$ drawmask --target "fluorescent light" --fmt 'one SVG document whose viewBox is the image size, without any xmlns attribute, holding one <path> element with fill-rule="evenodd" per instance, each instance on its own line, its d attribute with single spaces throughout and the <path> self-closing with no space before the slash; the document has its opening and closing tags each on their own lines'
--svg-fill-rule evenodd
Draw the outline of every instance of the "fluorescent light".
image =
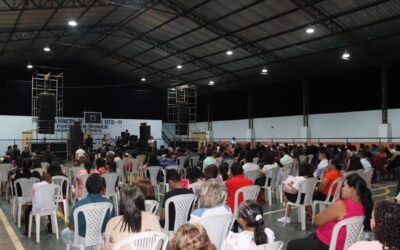
<svg viewBox="0 0 400 250">
<path fill-rule="evenodd" d="M 310 27 L 306 29 L 306 33 L 309 34 L 311 34 L 315 32 L 314 28 L 312 27 Z"/>
<path fill-rule="evenodd" d="M 145 76 L 144 78 L 143 76 L 141 79 L 142 82 L 145 82 L 146 80 Z"/>
<path fill-rule="evenodd" d="M 175 67 L 177 67 L 177 69 L 182 69 L 182 65 L 179 64 Z"/>
<path fill-rule="evenodd" d="M 177 89 L 173 88 L 170 90 L 174 91 Z"/>
<path fill-rule="evenodd" d="M 33 66 L 30 62 L 27 66 L 28 69 L 33 69 Z"/>
<path fill-rule="evenodd" d="M 77 26 L 77 22 L 74 20 L 70 20 L 68 23 L 69 26 L 73 27 Z"/>
<path fill-rule="evenodd" d="M 346 49 L 342 55 L 342 59 L 345 60 L 350 60 L 350 55 Z"/>
<path fill-rule="evenodd" d="M 50 52 L 51 50 L 49 46 L 46 46 L 42 49 L 46 52 Z"/>
<path fill-rule="evenodd" d="M 229 49 L 230 50 L 226 51 L 226 54 L 230 56 L 231 55 L 233 55 L 233 51 Z"/>
<path fill-rule="evenodd" d="M 210 80 L 208 85 L 213 86 L 214 85 L 214 81 Z"/>
<path fill-rule="evenodd" d="M 261 69 L 261 74 L 266 75 L 268 74 L 268 69 L 264 66 L 262 70 Z"/>
</svg>

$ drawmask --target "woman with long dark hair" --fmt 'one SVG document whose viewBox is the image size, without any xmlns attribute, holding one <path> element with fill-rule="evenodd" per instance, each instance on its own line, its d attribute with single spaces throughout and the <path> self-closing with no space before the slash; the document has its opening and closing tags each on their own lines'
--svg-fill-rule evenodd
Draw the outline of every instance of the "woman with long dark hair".
<svg viewBox="0 0 400 250">
<path fill-rule="evenodd" d="M 350 247 L 349 250 L 367 250 L 371 249 L 400 250 L 400 237 L 399 239 L 400 231 L 400 205 L 395 202 L 391 201 L 381 201 L 376 203 L 373 211 L 370 225 L 375 236 L 375 240 L 371 241 L 361 241 L 357 242 Z"/>
<path fill-rule="evenodd" d="M 262 207 L 254 201 L 245 201 L 240 205 L 238 217 L 236 219 L 243 231 L 239 233 L 234 233 L 230 232 L 228 236 L 224 242 L 221 249 L 226 250 L 253 249 L 257 245 L 273 242 L 275 238 L 274 234 L 271 229 L 265 227 L 264 223 Z"/>
<path fill-rule="evenodd" d="M 150 213 L 145 212 L 145 198 L 141 190 L 137 187 L 129 187 L 122 189 L 121 193 L 120 206 L 120 215 L 113 218 L 107 223 L 107 226 L 104 234 L 105 238 L 105 250 L 111 250 L 114 244 L 120 240 L 132 234 L 145 231 L 161 231 L 160 225 L 156 216 Z"/>
<path fill-rule="evenodd" d="M 335 201 L 335 203 L 330 206 L 315 217 L 314 222 L 319 226 L 316 232 L 311 234 L 305 238 L 289 241 L 287 250 L 306 250 L 310 249 L 317 250 L 328 250 L 330 243 L 334 226 L 342 220 L 356 216 L 365 216 L 364 229 L 368 230 L 373 206 L 371 192 L 368 188 L 364 179 L 357 174 L 351 174 L 345 180 L 341 192 L 341 199 Z M 338 235 L 336 249 L 341 250 L 343 249 L 346 236 L 345 230 L 341 230 Z"/>
</svg>

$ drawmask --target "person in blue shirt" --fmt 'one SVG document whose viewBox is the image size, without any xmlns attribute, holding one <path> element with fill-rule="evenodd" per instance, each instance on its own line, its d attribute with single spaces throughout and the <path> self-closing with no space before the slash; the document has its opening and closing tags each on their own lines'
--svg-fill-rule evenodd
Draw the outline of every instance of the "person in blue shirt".
<svg viewBox="0 0 400 250">
<path fill-rule="evenodd" d="M 75 209 L 81 206 L 94 203 L 107 202 L 112 204 L 110 200 L 102 196 L 104 192 L 105 188 L 105 179 L 96 173 L 89 176 L 86 182 L 86 188 L 88 193 L 87 197 L 84 198 L 75 203 L 75 205 L 70 209 L 69 227 L 64 229 L 61 233 L 61 237 L 65 244 L 67 244 L 74 241 L 74 231 L 78 230 L 79 237 L 81 238 L 80 242 L 84 242 L 84 240 L 86 233 L 86 222 L 83 214 L 81 212 L 78 216 L 78 223 L 79 227 L 75 229 L 74 213 Z M 101 232 L 104 233 L 106 225 L 110 218 L 114 216 L 114 210 L 112 211 L 107 211 L 105 218 L 103 221 L 102 228 Z"/>
</svg>

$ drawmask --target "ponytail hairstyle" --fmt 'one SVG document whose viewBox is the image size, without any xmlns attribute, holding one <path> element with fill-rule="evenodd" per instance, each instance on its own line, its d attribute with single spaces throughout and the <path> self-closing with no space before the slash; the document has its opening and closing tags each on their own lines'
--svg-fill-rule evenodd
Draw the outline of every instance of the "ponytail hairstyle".
<svg viewBox="0 0 400 250">
<path fill-rule="evenodd" d="M 264 231 L 264 227 L 263 212 L 262 208 L 259 204 L 254 201 L 245 201 L 240 205 L 239 210 L 239 217 L 245 221 L 247 227 L 255 228 L 254 236 L 254 240 L 257 246 L 258 245 L 268 243 L 268 239 L 267 236 Z"/>
<path fill-rule="evenodd" d="M 145 199 L 143 194 L 138 187 L 128 187 L 123 189 L 122 188 L 120 203 L 120 213 L 123 217 L 123 221 L 119 232 L 125 231 L 132 232 L 141 232 L 141 218 L 142 220 L 141 212 L 145 210 Z"/>
<path fill-rule="evenodd" d="M 374 204 L 372 198 L 372 194 L 365 181 L 362 177 L 357 174 L 352 174 L 347 177 L 346 178 L 346 182 L 348 186 L 353 188 L 356 192 L 359 197 L 364 208 L 365 217 L 364 224 L 364 230 L 367 231 L 371 231 L 370 222 L 371 217 Z"/>
</svg>

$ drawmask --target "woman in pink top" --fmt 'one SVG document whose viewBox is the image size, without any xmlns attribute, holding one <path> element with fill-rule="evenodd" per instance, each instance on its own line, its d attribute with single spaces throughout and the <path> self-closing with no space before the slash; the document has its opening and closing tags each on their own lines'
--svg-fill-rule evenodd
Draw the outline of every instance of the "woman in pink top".
<svg viewBox="0 0 400 250">
<path fill-rule="evenodd" d="M 314 218 L 314 222 L 319 226 L 316 232 L 310 234 L 308 237 L 289 241 L 287 250 L 307 250 L 311 249 L 316 250 L 328 250 L 330 243 L 334 226 L 341 220 L 355 216 L 365 216 L 365 224 L 367 224 L 371 216 L 373 204 L 371 193 L 362 177 L 357 174 L 353 174 L 346 178 L 341 191 L 341 199 L 334 201 L 336 202 L 324 210 Z M 339 232 L 336 248 L 338 250 L 343 250 L 346 234 L 346 229 L 342 228 Z"/>
<path fill-rule="evenodd" d="M 396 202 L 388 201 L 382 201 L 375 204 L 374 210 L 372 214 L 371 223 L 371 227 L 375 236 L 375 240 L 371 241 L 361 241 L 357 242 L 350 247 L 349 250 L 379 250 L 383 249 L 394 250 L 400 250 L 400 237 L 399 239 L 400 231 L 400 204 L 396 204 Z"/>
</svg>

